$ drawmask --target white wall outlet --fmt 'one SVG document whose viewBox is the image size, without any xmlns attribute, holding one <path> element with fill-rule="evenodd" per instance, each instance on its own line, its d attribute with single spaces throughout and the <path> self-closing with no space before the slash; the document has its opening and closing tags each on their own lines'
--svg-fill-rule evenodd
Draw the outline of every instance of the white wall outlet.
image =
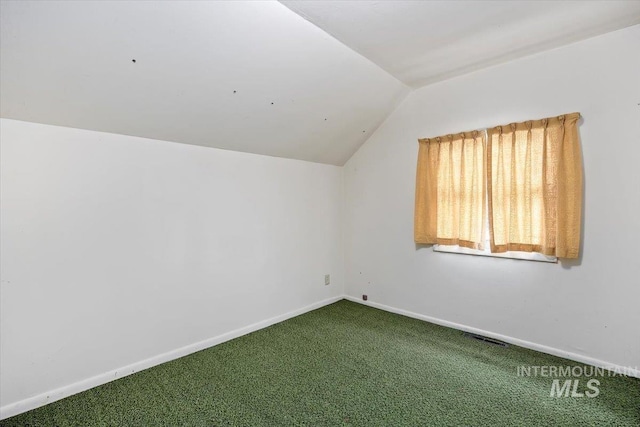
<svg viewBox="0 0 640 427">
<path fill-rule="evenodd" d="M 325 287 L 327 285 L 330 285 L 330 275 L 328 274 L 326 274 L 324 279 L 325 283 Z"/>
</svg>

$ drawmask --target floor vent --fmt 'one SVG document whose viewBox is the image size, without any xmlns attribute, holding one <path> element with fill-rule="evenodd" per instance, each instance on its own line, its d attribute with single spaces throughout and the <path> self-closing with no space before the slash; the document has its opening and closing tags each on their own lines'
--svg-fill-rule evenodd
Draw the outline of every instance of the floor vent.
<svg viewBox="0 0 640 427">
<path fill-rule="evenodd" d="M 509 346 L 507 343 L 494 339 L 487 337 L 475 334 L 469 333 L 465 333 L 464 335 L 469 338 L 484 342 L 489 344 L 498 346 L 506 348 Z"/>
</svg>

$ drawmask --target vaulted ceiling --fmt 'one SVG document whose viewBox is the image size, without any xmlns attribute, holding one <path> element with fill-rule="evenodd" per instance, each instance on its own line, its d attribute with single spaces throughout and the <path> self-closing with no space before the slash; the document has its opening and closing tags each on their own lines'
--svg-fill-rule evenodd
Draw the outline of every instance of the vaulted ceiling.
<svg viewBox="0 0 640 427">
<path fill-rule="evenodd" d="M 39 1 L 1 2 L 0 113 L 2 117 L 121 134 L 341 165 L 352 155 L 409 90 L 403 84 L 371 62 L 277 2 L 104 1 L 81 2 Z"/>
<path fill-rule="evenodd" d="M 121 1 L 1 1 L 0 6 L 0 117 L 8 118 L 340 165 L 352 155 L 411 89 L 415 87 L 640 22 L 640 2 L 580 2 L 330 1 L 279 2 Z"/>
<path fill-rule="evenodd" d="M 281 2 L 356 51 L 360 53 L 408 85 L 418 87 L 499 63 L 640 23 L 640 0 L 620 1 L 488 1 L 414 1 L 385 1 L 347 0 L 343 1 L 281 0 Z"/>
</svg>

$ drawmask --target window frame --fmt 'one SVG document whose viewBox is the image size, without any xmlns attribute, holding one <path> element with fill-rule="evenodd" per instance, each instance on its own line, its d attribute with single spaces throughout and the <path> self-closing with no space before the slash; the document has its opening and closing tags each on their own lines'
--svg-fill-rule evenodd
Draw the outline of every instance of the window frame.
<svg viewBox="0 0 640 427">
<path fill-rule="evenodd" d="M 473 249 L 459 246 L 434 244 L 433 247 L 433 251 L 436 252 L 458 254 L 480 256 L 501 258 L 552 263 L 557 263 L 558 261 L 557 257 L 553 256 L 548 256 L 538 252 L 531 252 L 509 251 L 502 253 L 496 253 L 490 252 L 490 247 L 486 246 L 484 250 Z"/>
<path fill-rule="evenodd" d="M 491 252 L 491 248 L 489 224 L 489 215 L 487 210 L 485 220 L 483 236 L 484 234 L 483 249 L 475 249 L 464 247 L 457 245 L 451 245 L 433 244 L 433 251 L 435 252 L 470 255 L 521 260 L 541 262 L 552 263 L 557 263 L 559 259 L 555 256 L 547 255 L 537 252 L 532 252 L 510 251 L 498 253 Z M 485 149 L 489 138 L 488 129 L 483 129 L 485 136 Z M 485 197 L 485 201 L 487 208 L 489 203 L 489 195 L 487 190 Z M 485 172 L 485 188 L 487 188 L 488 175 Z"/>
</svg>

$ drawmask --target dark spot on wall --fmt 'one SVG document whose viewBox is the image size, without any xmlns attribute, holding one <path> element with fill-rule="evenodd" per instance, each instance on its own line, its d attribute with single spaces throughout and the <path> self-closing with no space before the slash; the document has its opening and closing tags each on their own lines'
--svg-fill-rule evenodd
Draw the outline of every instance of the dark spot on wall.
<svg viewBox="0 0 640 427">
<path fill-rule="evenodd" d="M 132 59 L 132 63 L 136 63 L 136 59 Z"/>
</svg>

